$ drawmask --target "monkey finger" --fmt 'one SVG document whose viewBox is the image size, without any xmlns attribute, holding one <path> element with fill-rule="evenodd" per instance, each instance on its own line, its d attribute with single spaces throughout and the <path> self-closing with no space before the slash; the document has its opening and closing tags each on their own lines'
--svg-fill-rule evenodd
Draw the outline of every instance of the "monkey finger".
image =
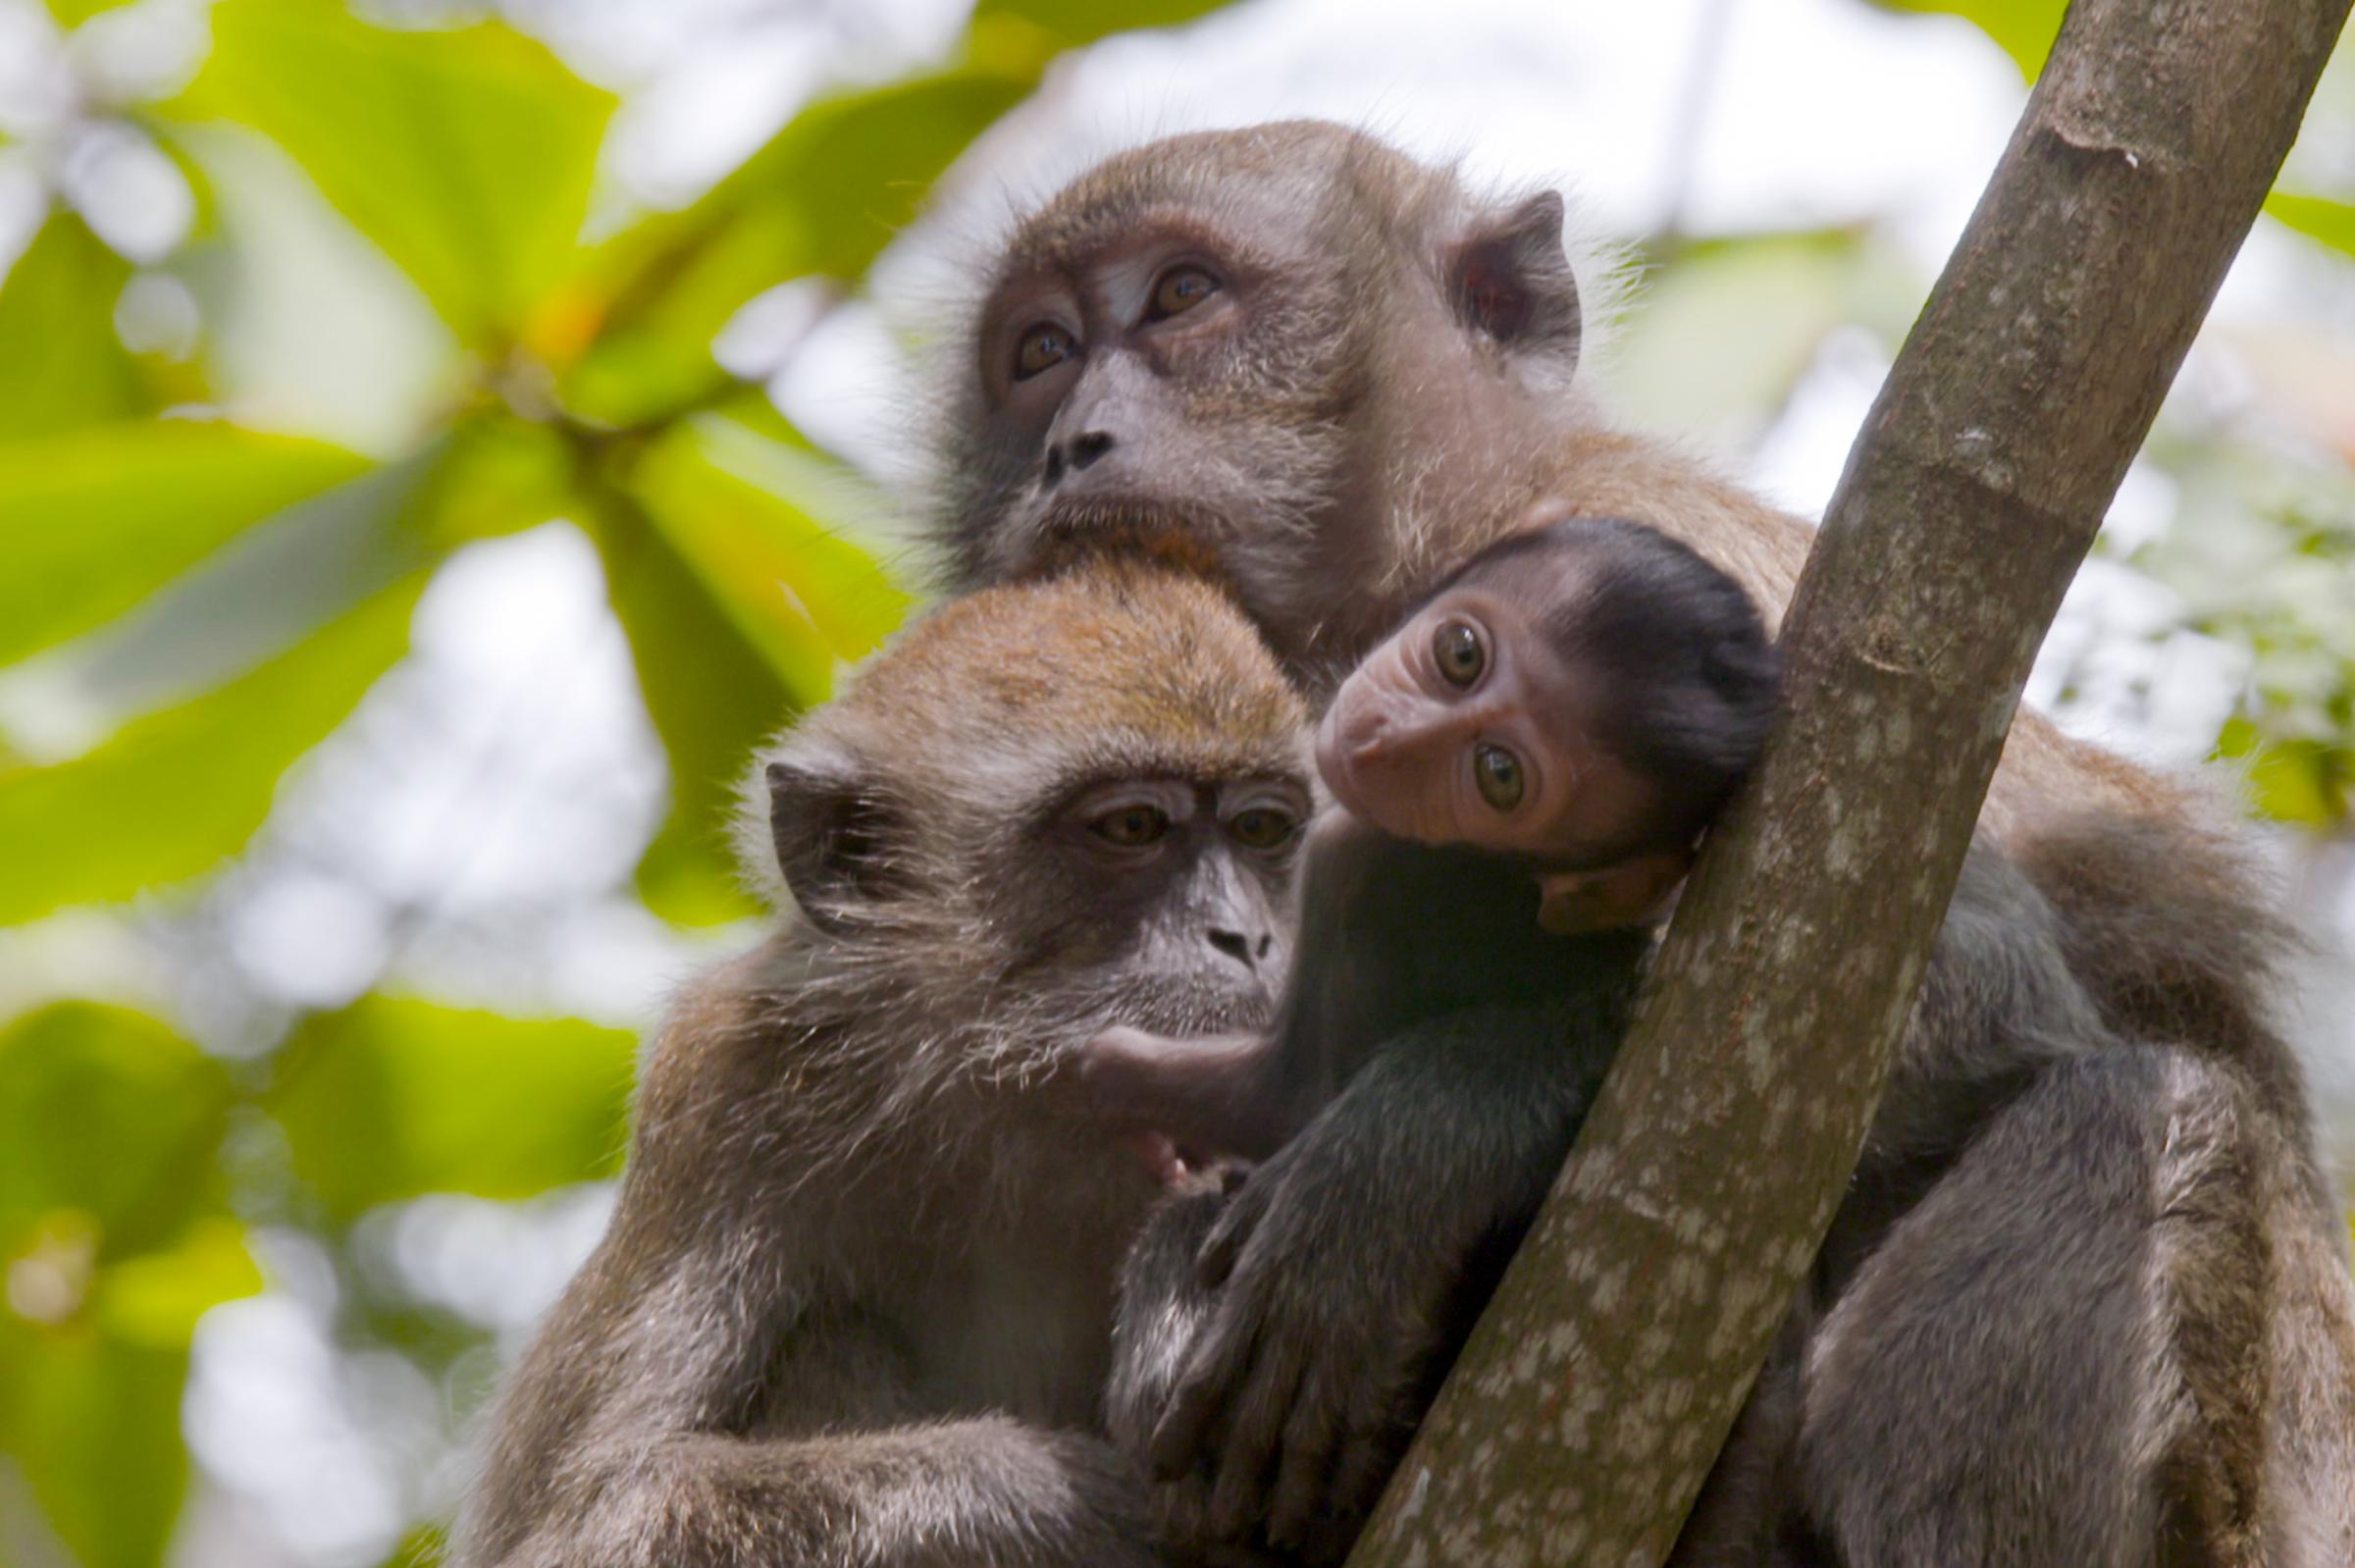
<svg viewBox="0 0 2355 1568">
<path fill-rule="evenodd" d="M 1250 1375 L 1255 1336 L 1242 1335 L 1230 1303 L 1218 1312 L 1190 1356 L 1147 1443 L 1146 1457 L 1154 1477 L 1168 1482 L 1188 1473 L 1222 1428 L 1230 1394 Z M 1239 1349 L 1229 1349 L 1237 1337 L 1244 1339 Z"/>
<path fill-rule="evenodd" d="M 1175 1189 L 1182 1185 L 1192 1170 L 1178 1148 L 1166 1134 L 1148 1128 L 1123 1129 L 1114 1135 L 1114 1143 L 1133 1158 L 1149 1176 L 1162 1186 Z"/>
<path fill-rule="evenodd" d="M 1278 1471 L 1287 1420 L 1293 1406 L 1299 1379 L 1299 1363 L 1289 1355 L 1262 1353 L 1230 1405 L 1228 1432 L 1219 1446 L 1209 1518 L 1212 1531 L 1226 1539 L 1239 1539 L 1267 1515 L 1267 1499 Z"/>
<path fill-rule="evenodd" d="M 1172 1481 L 1155 1484 L 1154 1500 L 1158 1521 L 1158 1537 L 1168 1559 L 1189 1563 L 1218 1561 L 1223 1543 L 1214 1542 L 1204 1523 L 1208 1510 L 1209 1483 L 1206 1475 L 1196 1470 Z"/>
<path fill-rule="evenodd" d="M 1287 1555 L 1296 1568 L 1339 1568 L 1346 1560 L 1363 1527 L 1363 1521 L 1326 1514 L 1314 1519 L 1303 1543 Z"/>
<path fill-rule="evenodd" d="M 1196 1281 L 1205 1289 L 1215 1289 L 1225 1284 L 1233 1272 L 1239 1254 L 1257 1232 L 1258 1225 L 1270 1206 L 1268 1168 L 1263 1168 L 1231 1191 L 1226 1205 L 1196 1254 Z"/>
<path fill-rule="evenodd" d="M 1400 1439 L 1404 1435 L 1391 1420 L 1376 1415 L 1370 1419 L 1354 1423 L 1346 1438 L 1340 1442 L 1329 1481 L 1328 1505 L 1332 1515 L 1346 1519 L 1362 1519 L 1370 1515 L 1391 1474 L 1401 1451 Z"/>
<path fill-rule="evenodd" d="M 1313 1377 L 1303 1380 L 1285 1426 L 1268 1518 L 1267 1535 L 1273 1546 L 1296 1552 L 1307 1547 L 1316 1521 L 1326 1510 L 1338 1432 L 1334 1399 L 1322 1388 L 1325 1379 Z"/>
</svg>

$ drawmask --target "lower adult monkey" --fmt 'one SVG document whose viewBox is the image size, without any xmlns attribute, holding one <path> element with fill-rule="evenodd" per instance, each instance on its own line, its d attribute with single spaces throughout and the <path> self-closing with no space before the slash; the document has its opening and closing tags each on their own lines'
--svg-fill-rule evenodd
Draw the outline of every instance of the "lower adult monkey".
<svg viewBox="0 0 2355 1568">
<path fill-rule="evenodd" d="M 859 674 L 847 697 L 809 717 L 766 764 L 757 857 L 780 867 L 798 909 L 762 946 L 687 988 L 645 1071 L 632 1155 L 609 1231 L 552 1312 L 497 1402 L 482 1476 L 462 1514 L 452 1560 L 466 1568 L 796 1568 L 802 1564 L 1114 1567 L 1157 1562 L 1142 1479 L 1096 1433 L 1118 1260 L 1158 1189 L 1059 1071 L 1089 1036 L 1118 1023 L 1190 1034 L 1263 1024 L 1281 974 L 1294 831 L 1309 808 L 1303 714 L 1250 626 L 1208 587 L 1129 564 L 970 598 L 931 614 Z"/>
<path fill-rule="evenodd" d="M 1844 1287 L 1794 1359 L 1820 1440 L 1782 1486 L 1837 1561 L 2081 1562 L 2075 1536 L 2013 1537 L 2014 1506 L 2063 1477 L 2075 1495 L 2159 1500 L 2170 1537 L 2219 1562 L 2355 1562 L 2355 1312 L 2339 1200 L 2319 1159 L 2302 1073 L 2272 1019 L 2282 933 L 2238 846 L 2196 797 L 2021 713 L 1991 790 L 1981 829 L 2031 878 L 2057 947 L 2111 1032 L 2105 1048 L 1961 1095 L 1924 1095 L 1903 1123 L 1959 1157 L 1877 1186 L 1890 1215 L 1843 1214 L 1818 1272 Z M 1545 502 L 1654 521 L 1745 583 L 1772 616 L 1789 597 L 1810 531 L 1669 450 L 1609 427 L 1576 375 L 1584 322 L 1555 195 L 1497 204 L 1369 137 L 1331 124 L 1295 123 L 1170 138 L 1106 161 L 1022 223 L 990 273 L 955 382 L 940 530 L 963 587 L 1026 574 L 1077 544 L 1175 537 L 1210 558 L 1305 686 L 1322 693 L 1451 567 Z M 1393 1344 L 1404 1365 L 1430 1352 L 1429 1327 L 1336 1253 L 1243 1262 L 1256 1290 L 1389 1326 L 1324 1341 Z M 1324 1237 L 1414 1233 L 1418 1188 L 1378 1179 L 1352 1195 L 1372 1218 Z M 1998 1363 L 2027 1348 L 2069 1376 L 2019 1385 Z M 2048 1309 L 2116 1286 L 2098 1322 Z M 2029 978 L 1997 970 L 1971 984 L 2020 987 L 2012 1004 L 2034 1000 Z M 1295 1316 L 1289 1333 L 1314 1348 L 1315 1323 Z"/>
</svg>

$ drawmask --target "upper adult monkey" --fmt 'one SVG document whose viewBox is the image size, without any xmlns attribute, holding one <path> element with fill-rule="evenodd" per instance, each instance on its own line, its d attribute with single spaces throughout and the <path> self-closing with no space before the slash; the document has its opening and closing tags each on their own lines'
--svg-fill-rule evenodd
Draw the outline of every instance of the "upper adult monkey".
<svg viewBox="0 0 2355 1568">
<path fill-rule="evenodd" d="M 976 596 L 942 608 L 904 635 L 771 755 L 747 842 L 754 861 L 781 870 L 797 909 L 765 943 L 688 987 L 644 1071 L 632 1152 L 609 1231 L 552 1311 L 502 1391 L 452 1558 L 466 1568 L 1145 1568 L 1159 1560 L 1143 1479 L 1096 1434 L 1120 1255 L 1159 1191 L 1061 1070 L 1091 1035 L 1114 1023 L 1193 1032 L 1262 1024 L 1281 979 L 1295 828 L 1310 807 L 1301 708 L 1245 620 L 1208 587 L 1125 562 L 1072 578 Z"/>
<path fill-rule="evenodd" d="M 1140 536 L 1207 554 L 1310 692 L 1327 691 L 1445 571 L 1547 503 L 1653 522 L 1743 582 L 1772 617 L 1789 597 L 1812 531 L 1652 441 L 1614 430 L 1575 380 L 1583 319 L 1555 195 L 1492 205 L 1457 180 L 1348 129 L 1305 121 L 1175 137 L 1115 157 L 1075 182 L 1018 229 L 987 281 L 944 438 L 942 535 L 962 587 L 1027 574 L 1074 545 Z M 2079 1461 L 2113 1465 L 2118 1487 L 2171 1486 L 2224 1557 L 2355 1551 L 2355 1332 L 2338 1201 L 2319 1160 L 2302 1073 L 2270 1016 L 2283 935 L 2230 832 L 2209 819 L 2200 792 L 2151 775 L 2021 713 L 1992 786 L 1981 824 L 2051 904 L 2070 967 L 2121 1040 L 2169 1042 L 2027 1090 L 2006 1116 L 2068 1158 L 1992 1160 L 1913 1228 L 1921 1269 L 1839 1262 L 1874 1287 L 1838 1318 L 1847 1353 L 1871 1342 L 1872 1301 L 1936 1290 L 1941 1246 L 2087 1192 L 2140 1193 L 2139 1218 L 2106 1238 L 2143 1271 L 2150 1345 L 2086 1344 L 2087 1366 L 2120 1374 L 2148 1411 L 2200 1410 L 2198 1451 L 2137 1448 L 2150 1427 Z M 2230 1258 L 2181 1250 L 2168 1222 L 2192 1159 L 2223 1173 L 2245 1249 Z M 1960 1463 L 2000 1430 L 1903 1409 L 1858 1415 L 1885 1455 L 1929 1433 L 1935 1458 Z M 1816 1523 L 1865 1561 L 1876 1531 L 1908 1529 L 1893 1493 L 1879 1507 Z M 2016 1232 L 2023 1284 L 2071 1259 L 2040 1251 Z M 1925 1367 L 1920 1387 L 1970 1386 L 1969 1367 Z M 1817 1378 L 1811 1399 L 1854 1386 Z M 1837 1367 L 1819 1339 L 1807 1364 Z"/>
<path fill-rule="evenodd" d="M 1322 696 L 1447 571 L 1536 514 L 1638 517 L 1672 534 L 1741 582 L 1777 620 L 1814 532 L 1660 443 L 1614 429 L 1576 378 L 1585 332 L 1580 287 L 1564 244 L 1564 202 L 1550 190 L 1498 206 L 1482 202 L 1450 170 L 1426 166 L 1358 131 L 1316 121 L 1175 136 L 1114 157 L 1072 183 L 1016 231 L 989 279 L 956 376 L 939 467 L 941 533 L 959 589 L 1013 578 L 1115 535 L 1178 540 L 1207 554 L 1295 676 Z M 2180 810 L 2175 791 L 2023 712 L 1991 795 L 1992 828 L 2057 801 L 2145 811 Z"/>
</svg>

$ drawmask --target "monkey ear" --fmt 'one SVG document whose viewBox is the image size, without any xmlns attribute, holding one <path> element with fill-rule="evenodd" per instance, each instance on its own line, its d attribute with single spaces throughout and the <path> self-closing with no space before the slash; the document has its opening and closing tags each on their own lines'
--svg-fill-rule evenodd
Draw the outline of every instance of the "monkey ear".
<svg viewBox="0 0 2355 1568">
<path fill-rule="evenodd" d="M 1538 923 L 1549 933 L 1561 935 L 1625 926 L 1651 924 L 1664 916 L 1695 857 L 1691 851 L 1679 850 L 1645 856 L 1590 871 L 1542 873 L 1539 879 L 1542 902 Z"/>
<path fill-rule="evenodd" d="M 1501 214 L 1485 218 L 1456 245 L 1448 263 L 1451 305 L 1466 328 L 1517 352 L 1540 353 L 1564 361 L 1565 370 L 1575 365 L 1582 333 L 1577 282 L 1563 246 L 1564 204 L 1558 192 L 1544 190 Z"/>
<path fill-rule="evenodd" d="M 826 930 L 842 930 L 858 908 L 890 896 L 897 888 L 896 852 L 906 825 L 895 808 L 875 791 L 855 758 L 839 750 L 809 748 L 769 762 L 765 768 L 771 834 L 778 864 L 796 904 L 811 921 Z"/>
</svg>

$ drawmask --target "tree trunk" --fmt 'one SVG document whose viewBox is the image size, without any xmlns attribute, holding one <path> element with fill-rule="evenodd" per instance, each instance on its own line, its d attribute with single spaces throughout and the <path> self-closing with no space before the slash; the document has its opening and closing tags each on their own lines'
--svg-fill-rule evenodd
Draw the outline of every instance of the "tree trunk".
<svg viewBox="0 0 2355 1568">
<path fill-rule="evenodd" d="M 1351 1564 L 1655 1564 L 1664 1557 L 1844 1193 L 2036 648 L 2276 170 L 2348 10 L 2348 0 L 2077 0 L 1987 191 L 1882 389 L 1833 499 L 1784 624 L 1790 709 L 1751 786 L 1713 836 L 1661 951 L 1636 1022 L 1563 1174 L 1362 1539 Z"/>
</svg>

